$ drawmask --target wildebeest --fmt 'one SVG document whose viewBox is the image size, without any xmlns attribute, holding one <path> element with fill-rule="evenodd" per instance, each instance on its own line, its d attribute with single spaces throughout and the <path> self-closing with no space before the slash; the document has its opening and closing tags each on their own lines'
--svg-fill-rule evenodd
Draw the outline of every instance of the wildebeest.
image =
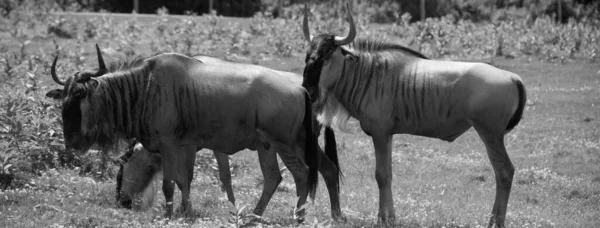
<svg viewBox="0 0 600 228">
<path fill-rule="evenodd" d="M 142 146 L 136 146 L 136 150 L 130 150 L 122 156 L 126 162 L 122 166 L 119 172 L 121 177 L 117 181 L 117 201 L 122 205 L 127 207 L 130 206 L 135 195 L 148 194 L 145 190 L 146 186 L 153 187 L 151 184 L 152 176 L 160 170 L 151 168 L 159 164 L 160 156 L 147 153 Z M 326 154 L 318 147 L 320 158 L 320 164 L 319 169 L 326 183 L 330 197 L 332 218 L 335 220 L 344 220 L 339 201 L 339 179 L 341 174 L 336 154 L 335 137 L 332 129 L 326 127 L 325 131 L 326 143 Z M 261 216 L 265 208 L 282 179 L 279 169 L 275 152 L 266 150 L 262 147 L 249 149 L 258 150 L 259 160 L 264 179 L 263 192 L 259 201 L 253 213 Z M 235 200 L 231 184 L 231 177 L 227 155 L 215 151 L 214 154 L 217 162 L 219 173 L 219 177 L 222 182 L 227 194 L 229 201 L 235 204 Z M 210 64 L 220 65 L 225 68 L 230 67 L 234 67 L 242 72 L 249 72 L 255 69 L 253 65 L 232 62 L 208 56 L 199 55 L 193 57 L 205 63 Z M 302 84 L 302 76 L 291 72 L 272 70 L 280 75 L 280 80 L 298 85 Z M 301 132 L 296 145 L 300 145 L 305 139 L 305 134 Z M 317 135 L 321 126 L 314 126 Z M 298 148 L 296 152 L 302 152 L 302 148 Z M 139 200 L 133 203 L 140 204 Z M 127 180 L 122 182 L 123 178 Z"/>
<path fill-rule="evenodd" d="M 152 153 L 145 150 L 141 144 L 135 140 L 127 146 L 124 154 L 120 155 L 116 162 L 119 166 L 119 170 L 116 179 L 116 199 L 118 204 L 126 208 L 132 208 L 135 210 L 145 210 L 151 207 L 153 203 L 157 189 L 156 189 L 158 174 L 161 170 L 161 158 L 159 153 Z M 129 183 L 145 183 L 143 184 L 131 184 Z"/>
<path fill-rule="evenodd" d="M 144 149 L 142 145 L 136 142 L 121 156 L 124 161 L 120 165 L 116 183 L 117 201 L 119 205 L 137 210 L 146 210 L 152 205 L 156 188 L 157 177 L 160 172 L 160 154 L 150 152 Z M 269 167 L 264 174 L 264 189 L 258 204 L 252 213 L 261 216 L 267 203 L 275 190 L 267 188 L 269 187 L 276 188 L 282 179 L 277 163 L 273 164 L 264 164 L 264 155 L 261 161 L 261 167 Z M 214 152 L 215 158 L 218 168 L 219 178 L 230 202 L 235 205 L 235 199 L 231 182 L 231 175 L 229 163 L 227 155 L 222 153 Z M 338 183 L 334 182 L 336 175 L 330 171 L 335 171 L 335 166 L 329 166 L 330 173 L 326 173 L 321 169 L 319 170 L 323 175 L 328 187 L 331 196 L 332 216 L 335 220 L 344 220 L 340 210 L 338 189 L 329 187 Z M 326 156 L 322 156 L 321 159 L 328 160 Z M 269 159 L 265 161 L 276 161 L 276 157 L 272 160 Z M 322 162 L 320 167 L 326 167 Z M 321 151 L 320 155 L 325 155 Z M 272 156 L 277 156 L 273 152 Z"/>
<path fill-rule="evenodd" d="M 355 39 L 356 29 L 348 6 L 348 20 L 350 24 L 350 31 L 346 37 L 340 37 L 330 34 L 310 35 L 308 27 L 307 8 L 305 4 L 303 27 L 304 36 L 310 44 L 306 54 L 303 85 L 310 93 L 321 123 L 327 126 L 334 125 L 342 128 L 351 116 L 358 120 L 363 131 L 373 139 L 376 161 L 375 177 L 379 188 L 379 217 L 383 223 L 393 222 L 395 218 L 391 188 L 392 180 L 391 154 L 392 136 L 396 134 L 410 134 L 435 138 L 451 142 L 472 127 L 476 130 L 484 144 L 495 174 L 496 186 L 496 195 L 489 226 L 503 227 L 514 173 L 514 168 L 505 149 L 504 135 L 515 127 L 522 117 L 526 101 L 526 92 L 521 78 L 516 74 L 482 63 L 475 63 L 431 60 L 419 53 L 401 45 L 375 39 Z"/>
<path fill-rule="evenodd" d="M 129 62 L 123 62 L 106 67 L 100 51 L 96 45 L 99 65 L 98 69 L 78 72 L 62 82 L 56 74 L 57 56 L 51 66 L 52 80 L 65 87 L 49 91 L 46 96 L 62 100 L 62 116 L 66 150 L 74 150 L 82 155 L 94 144 L 109 148 L 121 139 L 137 138 L 148 151 L 161 153 L 162 158 L 163 180 L 162 188 L 166 201 L 165 217 L 171 217 L 173 210 L 173 198 L 175 183 L 181 191 L 181 207 L 183 212 L 191 213 L 191 204 L 189 198 L 196 148 L 201 147 L 231 155 L 241 149 L 262 147 L 269 151 L 276 151 L 293 176 L 299 198 L 296 206 L 301 207 L 309 196 L 314 198 L 317 185 L 319 160 L 317 139 L 313 129 L 312 107 L 308 93 L 301 86 L 281 81 L 278 74 L 267 68 L 255 66 L 251 72 L 240 73 L 240 69 L 204 63 L 197 59 L 174 53 L 165 53 Z M 294 150 L 300 132 L 305 132 L 306 136 L 303 145 L 305 158 L 299 157 Z M 305 213 L 302 209 L 300 217 Z"/>
</svg>

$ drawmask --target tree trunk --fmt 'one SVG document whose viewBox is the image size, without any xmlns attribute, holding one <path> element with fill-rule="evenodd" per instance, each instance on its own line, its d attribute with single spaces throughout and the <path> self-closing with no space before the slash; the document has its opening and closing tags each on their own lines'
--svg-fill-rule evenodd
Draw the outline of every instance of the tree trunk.
<svg viewBox="0 0 600 228">
<path fill-rule="evenodd" d="M 134 10 L 135 13 L 139 13 L 139 0 L 133 0 Z"/>
<path fill-rule="evenodd" d="M 426 15 L 425 4 L 425 0 L 421 0 L 420 3 L 420 15 L 421 21 L 425 21 Z"/>
<path fill-rule="evenodd" d="M 558 10 L 557 15 L 557 21 L 560 23 L 562 23 L 562 2 L 561 0 L 557 0 L 557 6 Z"/>
<path fill-rule="evenodd" d="M 277 12 L 280 17 L 282 14 L 283 0 L 278 0 L 278 4 L 277 9 L 278 12 Z"/>
</svg>

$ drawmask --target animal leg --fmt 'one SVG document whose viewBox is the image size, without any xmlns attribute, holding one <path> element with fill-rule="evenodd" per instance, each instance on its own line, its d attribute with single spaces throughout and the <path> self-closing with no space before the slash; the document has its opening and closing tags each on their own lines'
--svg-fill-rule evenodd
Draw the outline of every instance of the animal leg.
<svg viewBox="0 0 600 228">
<path fill-rule="evenodd" d="M 265 209 L 281 181 L 282 181 L 282 177 L 279 168 L 276 153 L 273 149 L 268 150 L 263 148 L 258 148 L 258 154 L 260 167 L 263 175 L 264 180 L 263 185 L 263 190 L 261 196 L 257 205 L 253 212 L 255 214 L 260 216 L 264 213 Z"/>
<path fill-rule="evenodd" d="M 296 209 L 295 216 L 300 224 L 304 221 L 304 217 L 306 213 L 305 209 L 301 209 L 305 203 L 308 196 L 308 182 L 309 170 L 308 166 L 304 163 L 302 158 L 298 157 L 296 153 L 292 150 L 290 146 L 285 145 L 281 145 L 276 147 L 276 149 L 281 159 L 292 174 L 296 186 L 297 194 L 299 198 L 296 206 L 297 210 Z M 273 145 L 274 143 L 270 143 Z"/>
<path fill-rule="evenodd" d="M 163 174 L 163 183 L 162 190 L 165 197 L 165 203 L 166 201 L 165 210 L 165 218 L 169 219 L 172 217 L 173 209 L 173 197 L 174 193 L 176 172 L 175 171 L 175 157 L 171 154 L 173 151 L 166 153 L 161 151 L 162 158 Z"/>
<path fill-rule="evenodd" d="M 177 164 L 178 162 L 177 170 L 177 174 L 176 183 L 180 189 L 182 198 L 181 201 L 181 211 L 184 215 L 189 216 L 193 213 L 192 204 L 189 197 L 190 195 L 190 190 L 191 182 L 193 179 L 193 171 L 195 160 L 196 150 L 196 146 L 186 146 L 181 148 L 182 155 L 177 157 Z"/>
<path fill-rule="evenodd" d="M 317 145 L 318 156 L 320 156 L 319 171 L 325 181 L 330 199 L 331 209 L 331 216 L 334 221 L 347 221 L 341 210 L 339 196 L 339 188 L 340 174 L 338 165 L 325 153 L 321 147 Z M 302 131 L 299 135 L 297 139 L 296 152 L 299 157 L 304 158 L 306 149 L 305 141 L 306 139 L 306 132 Z M 336 154 L 337 152 L 335 138 L 332 128 L 326 128 L 325 139 L 326 148 L 333 147 Z M 315 132 L 319 132 L 322 126 L 314 119 L 314 125 L 313 127 Z"/>
<path fill-rule="evenodd" d="M 392 135 L 384 134 L 386 135 L 373 135 L 372 139 L 373 139 L 376 159 L 375 172 L 375 176 L 379 189 L 379 210 L 378 217 L 384 225 L 395 225 L 395 216 L 392 192 L 391 190 L 392 180 L 392 173 L 391 156 L 392 148 L 391 150 Z"/>
<path fill-rule="evenodd" d="M 508 201 L 512 184 L 515 169 L 505 149 L 503 133 L 491 133 L 480 125 L 474 124 L 474 127 L 485 144 L 486 150 L 494 171 L 496 184 L 496 194 L 491 217 L 488 226 L 490 228 L 495 226 L 499 228 L 503 228 L 506 214 Z"/>
<path fill-rule="evenodd" d="M 193 174 L 193 166 L 195 159 L 195 151 L 193 147 L 185 147 L 177 148 L 171 145 L 167 145 L 164 142 L 160 150 L 162 155 L 163 175 L 163 192 L 165 196 L 166 206 L 165 218 L 171 218 L 173 211 L 173 199 L 175 184 L 179 187 L 182 195 L 182 201 L 181 206 L 184 212 L 191 211 L 191 205 L 189 198 L 190 189 L 189 189 Z"/>
<path fill-rule="evenodd" d="M 327 189 L 329 194 L 331 207 L 331 215 L 334 221 L 345 221 L 346 219 L 341 211 L 339 195 L 339 183 L 338 168 L 325 154 L 319 146 L 319 156 L 321 156 L 319 170 L 321 174 L 325 181 Z"/>
<path fill-rule="evenodd" d="M 230 168 L 229 163 L 229 157 L 227 154 L 218 152 L 217 151 L 213 151 L 218 166 L 219 174 L 220 181 L 221 181 L 223 186 L 222 186 L 225 190 L 227 194 L 228 199 L 234 206 L 235 204 L 235 198 L 232 187 L 231 176 Z"/>
</svg>

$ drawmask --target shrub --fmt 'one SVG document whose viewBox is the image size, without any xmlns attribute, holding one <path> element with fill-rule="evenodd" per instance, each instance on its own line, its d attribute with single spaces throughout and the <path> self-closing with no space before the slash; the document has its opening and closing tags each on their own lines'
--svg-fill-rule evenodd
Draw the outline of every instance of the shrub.
<svg viewBox="0 0 600 228">
<path fill-rule="evenodd" d="M 64 17 L 60 17 L 55 20 L 51 21 L 48 25 L 47 31 L 49 35 L 50 34 L 56 35 L 57 37 L 62 38 L 70 39 L 76 37 L 77 33 L 77 25 L 71 21 L 66 20 Z"/>
</svg>

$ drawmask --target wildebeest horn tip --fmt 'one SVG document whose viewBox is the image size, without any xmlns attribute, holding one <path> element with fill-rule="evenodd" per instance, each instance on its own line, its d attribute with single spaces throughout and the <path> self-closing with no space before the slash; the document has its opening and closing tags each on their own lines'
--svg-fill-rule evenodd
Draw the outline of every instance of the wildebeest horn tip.
<svg viewBox="0 0 600 228">
<path fill-rule="evenodd" d="M 96 42 L 96 48 L 98 60 L 99 65 L 99 69 L 102 70 L 106 70 L 106 67 L 104 61 L 102 57 L 102 54 L 98 44 Z"/>
<path fill-rule="evenodd" d="M 50 72 L 52 77 L 54 81 L 60 85 L 65 85 L 65 82 L 62 82 L 58 77 L 56 73 L 56 67 L 58 56 L 57 54 L 54 59 L 51 68 L 51 72 Z"/>
<path fill-rule="evenodd" d="M 308 24 L 308 7 L 306 1 L 305 3 L 304 10 L 303 27 L 303 34 L 306 40 L 309 42 L 312 40 L 312 36 L 310 34 Z"/>
<path fill-rule="evenodd" d="M 351 9 L 349 2 L 346 2 L 346 5 L 348 17 L 348 21 L 350 25 L 350 29 L 347 36 L 343 37 L 335 36 L 335 44 L 339 46 L 348 44 L 352 42 L 356 36 L 356 29 L 354 21 L 352 16 Z"/>
</svg>

